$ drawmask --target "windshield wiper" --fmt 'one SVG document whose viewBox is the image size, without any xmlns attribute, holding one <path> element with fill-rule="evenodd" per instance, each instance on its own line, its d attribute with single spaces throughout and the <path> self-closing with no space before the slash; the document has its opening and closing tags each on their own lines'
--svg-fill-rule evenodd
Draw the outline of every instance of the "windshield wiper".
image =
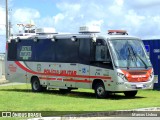
<svg viewBox="0 0 160 120">
<path fill-rule="evenodd" d="M 146 69 L 148 68 L 147 64 L 145 62 L 138 54 L 134 52 L 133 48 L 130 46 L 130 48 L 131 48 L 133 53 L 135 57 L 138 57 L 144 65 Z"/>
<path fill-rule="evenodd" d="M 132 49 L 128 47 L 128 51 L 129 55 L 128 56 L 127 69 L 129 69 L 130 63 L 131 61 L 129 60 L 135 61 L 134 60 L 134 56 L 135 58 L 134 53 L 134 52 L 130 50 Z M 130 58 L 131 58 L 132 59 L 130 59 Z"/>
<path fill-rule="evenodd" d="M 138 54 L 135 54 L 136 58 L 137 56 L 145 66 L 146 70 L 148 68 L 147 64 L 145 62 Z"/>
</svg>

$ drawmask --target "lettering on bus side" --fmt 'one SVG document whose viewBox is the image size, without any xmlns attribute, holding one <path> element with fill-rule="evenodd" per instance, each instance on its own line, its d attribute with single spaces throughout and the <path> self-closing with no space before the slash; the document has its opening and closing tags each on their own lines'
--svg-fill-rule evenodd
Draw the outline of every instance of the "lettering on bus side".
<svg viewBox="0 0 160 120">
<path fill-rule="evenodd" d="M 123 82 L 116 82 L 116 85 L 123 85 L 125 83 Z"/>
<path fill-rule="evenodd" d="M 71 70 L 60 70 L 48 69 L 44 69 L 44 73 L 49 74 L 62 75 L 77 75 L 77 71 Z"/>
<path fill-rule="evenodd" d="M 154 49 L 153 52 L 156 53 L 160 53 L 160 49 Z"/>
<path fill-rule="evenodd" d="M 9 64 L 8 68 L 11 73 L 13 73 L 17 72 L 17 67 L 13 64 Z"/>
</svg>

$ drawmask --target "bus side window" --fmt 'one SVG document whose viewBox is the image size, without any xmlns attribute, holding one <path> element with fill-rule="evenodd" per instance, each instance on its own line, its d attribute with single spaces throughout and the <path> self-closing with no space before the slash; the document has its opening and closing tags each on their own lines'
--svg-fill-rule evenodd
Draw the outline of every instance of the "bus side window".
<svg viewBox="0 0 160 120">
<path fill-rule="evenodd" d="M 101 39 L 97 39 L 96 44 L 96 51 L 95 55 L 96 53 L 95 57 L 96 61 L 107 62 L 111 62 L 111 59 L 108 47 L 105 40 Z"/>
<path fill-rule="evenodd" d="M 97 39 L 96 41 L 96 45 L 106 45 L 106 41 L 102 39 Z"/>
<path fill-rule="evenodd" d="M 36 45 L 35 46 L 36 52 L 35 50 L 36 57 L 36 61 L 42 62 L 46 62 L 55 61 L 56 51 L 55 46 L 56 42 L 53 42 L 49 39 L 40 39 L 39 42 L 35 42 Z"/>
<path fill-rule="evenodd" d="M 90 63 L 91 53 L 91 39 L 87 38 L 80 38 L 82 39 L 78 39 L 80 40 L 79 51 L 79 59 L 80 63 L 84 63 L 89 64 Z"/>
<path fill-rule="evenodd" d="M 74 63 L 78 62 L 78 50 L 79 42 L 78 40 L 74 41 L 73 42 L 70 38 L 64 39 L 64 38 L 62 39 L 58 39 L 56 43 L 56 61 L 59 62 L 63 62 Z"/>
<path fill-rule="evenodd" d="M 16 44 L 15 40 L 13 40 L 9 43 L 8 44 L 8 53 L 7 60 L 16 60 L 17 54 L 17 42 Z"/>
</svg>

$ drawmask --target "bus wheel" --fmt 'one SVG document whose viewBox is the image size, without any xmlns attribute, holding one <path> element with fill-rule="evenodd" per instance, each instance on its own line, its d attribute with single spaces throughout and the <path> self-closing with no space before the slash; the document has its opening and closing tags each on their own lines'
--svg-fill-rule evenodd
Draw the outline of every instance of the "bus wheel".
<svg viewBox="0 0 160 120">
<path fill-rule="evenodd" d="M 124 93 L 126 97 L 135 97 L 135 95 L 136 95 L 138 91 L 125 91 Z"/>
<path fill-rule="evenodd" d="M 40 84 L 40 82 L 38 78 L 36 77 L 34 77 L 31 82 L 32 91 L 35 92 L 39 92 L 43 91 L 43 88 Z"/>
<path fill-rule="evenodd" d="M 102 83 L 98 83 L 95 87 L 95 93 L 97 98 L 105 98 L 106 97 L 106 93 L 104 85 Z"/>
</svg>

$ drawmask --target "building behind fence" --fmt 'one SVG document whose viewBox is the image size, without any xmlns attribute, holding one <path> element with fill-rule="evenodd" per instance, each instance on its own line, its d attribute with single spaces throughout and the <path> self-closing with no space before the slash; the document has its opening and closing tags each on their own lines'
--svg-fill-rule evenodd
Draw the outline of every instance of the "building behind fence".
<svg viewBox="0 0 160 120">
<path fill-rule="evenodd" d="M 0 53 L 0 78 L 2 78 L 2 75 L 5 75 L 5 54 L 4 53 Z"/>
</svg>

